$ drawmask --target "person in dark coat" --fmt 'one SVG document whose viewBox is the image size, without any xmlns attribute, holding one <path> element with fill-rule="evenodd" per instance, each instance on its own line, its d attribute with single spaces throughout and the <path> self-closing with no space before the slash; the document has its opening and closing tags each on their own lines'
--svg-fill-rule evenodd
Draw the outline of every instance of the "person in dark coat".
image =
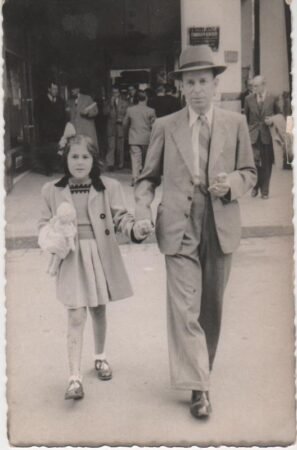
<svg viewBox="0 0 297 450">
<path fill-rule="evenodd" d="M 160 85 L 157 89 L 157 94 L 156 96 L 153 100 L 150 105 L 155 110 L 157 118 L 165 116 L 173 113 L 180 109 L 177 99 L 170 95 L 170 87 L 168 86 Z M 167 93 L 166 91 L 167 88 Z"/>
<path fill-rule="evenodd" d="M 58 86 L 54 81 L 50 80 L 47 86 L 47 94 L 41 99 L 38 111 L 39 123 L 39 132 L 40 138 L 39 157 L 42 167 L 42 168 L 46 175 L 50 176 L 55 169 L 58 162 L 57 158 L 58 147 L 58 143 L 63 134 L 64 129 L 66 122 L 65 102 L 58 94 Z"/>
</svg>

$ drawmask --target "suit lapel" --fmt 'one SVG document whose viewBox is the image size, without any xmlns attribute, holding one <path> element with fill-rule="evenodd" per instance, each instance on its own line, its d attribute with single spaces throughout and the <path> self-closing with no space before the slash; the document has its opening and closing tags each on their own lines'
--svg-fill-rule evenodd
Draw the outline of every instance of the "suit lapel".
<svg viewBox="0 0 297 450">
<path fill-rule="evenodd" d="M 209 167 L 208 171 L 211 172 L 215 165 L 217 160 L 222 153 L 224 144 L 226 137 L 226 126 L 223 115 L 220 109 L 215 107 L 214 111 L 211 136 L 210 152 L 209 157 Z"/>
<path fill-rule="evenodd" d="M 194 161 L 193 156 L 192 141 L 191 130 L 189 126 L 188 109 L 184 108 L 177 117 L 172 130 L 172 134 L 178 149 L 183 159 L 191 174 L 193 174 L 193 167 Z"/>
</svg>

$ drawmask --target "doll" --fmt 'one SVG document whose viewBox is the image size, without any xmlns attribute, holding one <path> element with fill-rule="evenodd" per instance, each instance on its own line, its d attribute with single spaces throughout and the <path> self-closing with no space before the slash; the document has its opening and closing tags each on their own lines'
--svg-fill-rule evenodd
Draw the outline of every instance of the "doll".
<svg viewBox="0 0 297 450">
<path fill-rule="evenodd" d="M 74 239 L 77 231 L 75 226 L 76 214 L 74 207 L 69 202 L 62 202 L 57 209 L 57 214 L 52 218 L 39 237 L 39 244 L 42 249 L 52 253 L 51 260 L 47 272 L 52 276 L 56 275 L 61 260 L 67 256 L 69 252 L 75 250 L 75 246 Z M 63 237 L 65 240 L 65 246 L 58 253 L 52 254 L 54 242 L 57 237 Z"/>
</svg>

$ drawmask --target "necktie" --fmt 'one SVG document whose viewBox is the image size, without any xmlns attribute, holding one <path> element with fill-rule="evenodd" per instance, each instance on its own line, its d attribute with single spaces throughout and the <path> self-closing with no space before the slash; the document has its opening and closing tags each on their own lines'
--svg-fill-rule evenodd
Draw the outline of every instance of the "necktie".
<svg viewBox="0 0 297 450">
<path fill-rule="evenodd" d="M 200 121 L 199 138 L 199 169 L 200 182 L 205 185 L 207 185 L 207 170 L 209 154 L 210 140 L 210 131 L 206 116 L 204 115 L 200 115 L 198 120 Z"/>
</svg>

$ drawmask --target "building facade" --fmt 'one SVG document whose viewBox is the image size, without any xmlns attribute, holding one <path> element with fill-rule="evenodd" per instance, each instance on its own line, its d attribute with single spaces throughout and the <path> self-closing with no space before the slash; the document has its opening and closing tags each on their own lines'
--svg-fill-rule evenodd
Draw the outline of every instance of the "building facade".
<svg viewBox="0 0 297 450">
<path fill-rule="evenodd" d="M 86 82 L 84 89 L 96 99 L 108 96 L 113 82 L 117 82 L 126 86 L 130 84 L 156 86 L 160 83 L 168 82 L 168 73 L 178 66 L 178 57 L 182 48 L 205 42 L 211 45 L 215 53 L 215 58 L 229 67 L 220 77 L 217 101 L 222 107 L 240 111 L 240 95 L 246 88 L 246 81 L 251 77 L 260 73 L 266 77 L 269 90 L 278 95 L 291 90 L 290 70 L 291 66 L 291 25 L 290 8 L 285 0 L 76 0 L 70 2 L 66 0 L 6 0 L 3 9 L 4 40 L 3 45 L 4 63 L 6 184 L 9 191 L 16 175 L 30 166 L 30 149 L 38 144 L 38 118 L 35 113 L 35 106 L 38 99 L 45 91 L 48 77 L 55 77 L 63 95 L 67 97 L 67 80 L 74 74 L 81 76 Z"/>
</svg>

